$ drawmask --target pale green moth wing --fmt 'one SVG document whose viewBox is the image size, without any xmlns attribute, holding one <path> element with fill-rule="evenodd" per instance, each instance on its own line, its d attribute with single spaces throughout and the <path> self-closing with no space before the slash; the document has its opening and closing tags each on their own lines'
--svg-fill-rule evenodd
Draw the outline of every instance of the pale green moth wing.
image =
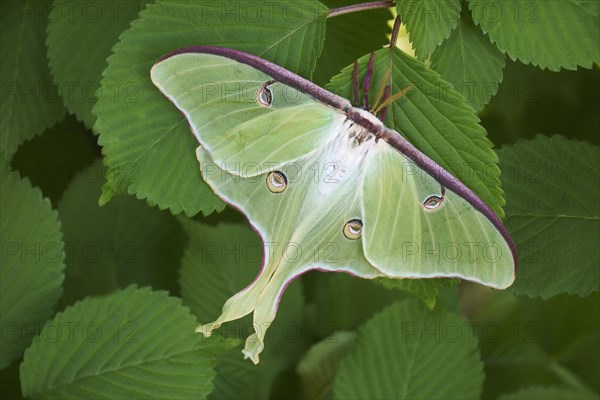
<svg viewBox="0 0 600 400">
<path fill-rule="evenodd" d="M 224 322 L 236 319 L 253 312 L 253 322 L 255 333 L 247 339 L 244 354 L 255 362 L 259 361 L 258 355 L 263 349 L 265 332 L 275 317 L 279 300 L 286 286 L 298 276 L 312 268 L 327 271 L 342 271 L 369 279 L 384 275 L 366 261 L 361 240 L 347 240 L 342 233 L 342 228 L 347 221 L 360 215 L 361 196 L 354 186 L 354 182 L 350 179 L 338 188 L 334 198 L 344 203 L 340 211 L 340 203 L 330 202 L 331 198 L 323 194 L 322 185 L 318 185 L 320 171 L 315 168 L 336 149 L 337 142 L 333 141 L 316 152 L 298 160 L 282 165 L 278 171 L 286 176 L 285 190 L 279 193 L 272 192 L 268 182 L 271 173 L 245 178 L 223 171 L 213 162 L 209 153 L 200 146 L 197 150 L 204 180 L 227 202 L 248 215 L 254 228 L 260 233 L 263 243 L 263 265 L 257 278 L 246 288 L 229 299 L 225 304 L 219 319 L 199 329 L 207 335 Z"/>
<path fill-rule="evenodd" d="M 399 278 L 458 277 L 501 289 L 513 283 L 516 264 L 516 250 L 508 232 L 490 208 L 462 183 L 412 146 L 398 133 L 387 128 L 371 113 L 351 106 L 349 102 L 280 67 L 258 57 L 230 49 L 214 47 L 197 47 L 178 51 L 160 60 L 151 70 L 152 81 L 185 115 L 200 144 L 197 154 L 203 178 L 221 198 L 244 213 L 263 240 L 263 267 L 253 282 L 226 302 L 218 319 L 196 329 L 207 336 L 222 324 L 253 312 L 255 333 L 248 337 L 243 353 L 257 364 L 264 345 L 265 333 L 275 316 L 280 297 L 290 281 L 308 270 L 342 271 L 367 279 L 379 277 Z"/>
<path fill-rule="evenodd" d="M 430 175 L 419 169 L 415 163 L 381 140 L 377 145 L 376 155 L 370 158 L 363 183 L 364 248 L 367 259 L 387 276 L 401 278 L 457 277 L 500 289 L 508 287 L 514 281 L 514 261 L 510 246 L 501 233 L 485 215 L 475 209 L 464 199 L 457 194 L 445 188 Z"/>
<path fill-rule="evenodd" d="M 224 57 L 198 53 L 185 53 L 156 64 L 151 71 L 152 81 L 185 115 L 195 136 L 221 168 L 239 175 L 250 176 L 256 175 L 280 164 L 300 157 L 320 146 L 331 138 L 330 132 L 345 119 L 342 114 L 314 102 L 313 98 L 289 86 L 279 83 L 268 83 L 272 78 L 257 69 Z"/>
</svg>

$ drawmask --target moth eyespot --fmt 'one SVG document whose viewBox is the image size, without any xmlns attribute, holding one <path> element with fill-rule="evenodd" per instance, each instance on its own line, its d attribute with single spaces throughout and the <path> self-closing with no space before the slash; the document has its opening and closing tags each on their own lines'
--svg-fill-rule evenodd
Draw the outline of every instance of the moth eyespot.
<svg viewBox="0 0 600 400">
<path fill-rule="evenodd" d="M 343 229 L 343 233 L 345 237 L 351 240 L 355 240 L 361 237 L 362 233 L 363 224 L 361 220 L 357 219 L 352 219 L 345 224 Z"/>
<path fill-rule="evenodd" d="M 270 107 L 272 102 L 272 93 L 268 87 L 267 86 L 272 82 L 266 82 L 258 91 L 256 97 L 257 102 L 261 105 L 266 107 Z"/>
<path fill-rule="evenodd" d="M 444 201 L 444 197 L 440 197 L 435 195 L 431 195 L 433 196 L 430 196 L 423 202 L 423 206 L 426 210 L 431 211 L 439 209 L 442 205 Z"/>
<path fill-rule="evenodd" d="M 269 173 L 266 180 L 268 189 L 273 193 L 280 193 L 284 191 L 287 187 L 287 179 L 285 175 L 279 171 L 274 171 Z"/>
</svg>

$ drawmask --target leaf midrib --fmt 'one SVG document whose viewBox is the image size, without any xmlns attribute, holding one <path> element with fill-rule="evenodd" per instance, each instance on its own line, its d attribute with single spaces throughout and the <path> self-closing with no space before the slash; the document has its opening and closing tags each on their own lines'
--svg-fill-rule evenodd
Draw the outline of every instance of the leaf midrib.
<svg viewBox="0 0 600 400">
<path fill-rule="evenodd" d="M 595 15 L 589 12 L 588 11 L 588 10 L 583 7 L 578 3 L 577 3 L 572 0 L 567 0 L 567 2 L 571 4 L 573 6 L 581 11 L 585 14 L 592 17 L 594 20 L 598 20 L 598 17 Z"/>
<path fill-rule="evenodd" d="M 149 359 L 144 359 L 139 362 L 127 365 L 123 365 L 113 368 L 107 369 L 95 374 L 76 376 L 75 379 L 47 388 L 48 390 L 39 390 L 30 394 L 32 397 L 36 394 L 47 394 L 62 388 L 71 386 L 76 383 L 87 379 L 101 377 L 108 374 L 124 370 L 130 368 L 135 368 L 150 364 L 157 362 L 167 361 L 179 356 L 191 353 L 216 347 L 217 343 L 216 343 L 211 346 L 205 347 L 196 347 L 179 352 L 166 355 L 163 357 L 156 357 Z"/>
</svg>

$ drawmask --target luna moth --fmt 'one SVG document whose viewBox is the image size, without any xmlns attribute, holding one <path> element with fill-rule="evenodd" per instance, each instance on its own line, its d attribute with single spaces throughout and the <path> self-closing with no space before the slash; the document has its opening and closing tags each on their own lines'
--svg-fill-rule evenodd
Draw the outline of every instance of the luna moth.
<svg viewBox="0 0 600 400">
<path fill-rule="evenodd" d="M 310 270 L 345 272 L 366 279 L 380 278 L 405 279 L 456 277 L 500 289 L 510 286 L 515 278 L 516 250 L 510 235 L 497 216 L 474 192 L 416 148 L 399 133 L 386 127 L 374 114 L 277 65 L 256 56 L 232 49 L 206 46 L 181 49 L 162 58 L 151 68 L 151 78 L 155 86 L 184 114 L 199 145 L 196 152 L 203 178 L 217 195 L 244 214 L 263 240 L 263 263 L 257 277 L 245 288 L 227 300 L 217 320 L 198 327 L 196 331 L 208 336 L 223 323 L 253 313 L 254 333 L 247 338 L 243 354 L 257 364 L 263 347 L 265 332 L 275 317 L 279 301 L 287 285 L 300 275 Z"/>
</svg>

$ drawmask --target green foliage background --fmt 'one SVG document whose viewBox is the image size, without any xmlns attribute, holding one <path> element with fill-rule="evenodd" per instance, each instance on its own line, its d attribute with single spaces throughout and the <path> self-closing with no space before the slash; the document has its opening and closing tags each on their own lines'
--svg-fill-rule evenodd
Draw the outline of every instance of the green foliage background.
<svg viewBox="0 0 600 400">
<path fill-rule="evenodd" d="M 1 0 L 1 55 L 0 151 L 1 171 L 0 394 L 4 398 L 416 398 L 577 399 L 598 398 L 600 367 L 600 116 L 600 2 L 581 0 L 398 0 L 392 9 L 377 9 L 327 18 L 329 9 L 359 3 L 355 1 L 135 1 Z M 149 68 L 164 54 L 185 46 L 218 44 L 260 55 L 349 98 L 352 64 L 359 59 L 361 77 L 370 53 L 375 52 L 375 87 L 388 66 L 390 22 L 395 14 L 401 16 L 406 32 L 392 56 L 394 93 L 412 83 L 416 90 L 390 107 L 386 122 L 472 188 L 504 219 L 519 248 L 519 269 L 514 286 L 500 293 L 454 280 L 364 281 L 340 274 L 311 273 L 294 282 L 285 293 L 259 367 L 241 359 L 240 344 L 249 332 L 249 318 L 230 323 L 208 341 L 193 332 L 195 324 L 216 318 L 224 301 L 251 281 L 261 264 L 260 241 L 242 215 L 224 205 L 201 180 L 194 154 L 195 142 L 183 117 L 150 83 Z"/>
</svg>

